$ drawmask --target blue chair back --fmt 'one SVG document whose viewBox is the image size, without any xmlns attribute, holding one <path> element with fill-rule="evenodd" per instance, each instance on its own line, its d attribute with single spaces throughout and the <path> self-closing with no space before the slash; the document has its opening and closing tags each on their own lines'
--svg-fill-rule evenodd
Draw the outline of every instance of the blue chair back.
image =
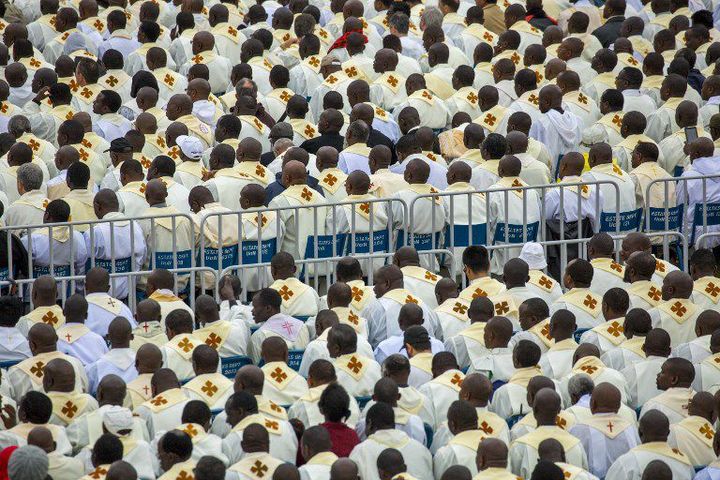
<svg viewBox="0 0 720 480">
<path fill-rule="evenodd" d="M 639 230 L 641 224 L 643 209 L 642 208 L 632 211 L 619 213 L 620 227 L 620 232 L 635 232 Z M 601 212 L 600 225 L 600 232 L 612 233 L 617 231 L 617 218 L 615 212 Z"/>
<path fill-rule="evenodd" d="M 456 247 L 467 247 L 471 245 L 485 245 L 487 237 L 487 223 L 482 224 L 464 225 L 454 225 L 451 232 L 451 227 L 447 225 L 445 232 L 445 248 Z M 452 233 L 452 243 L 451 240 L 451 234 Z"/>
<path fill-rule="evenodd" d="M 330 258 L 336 255 L 339 256 L 343 254 L 345 244 L 346 234 L 338 234 L 334 235 L 328 235 L 308 236 L 304 258 L 309 259 L 317 259 Z M 317 255 L 315 251 L 316 243 L 317 245 Z"/>
<path fill-rule="evenodd" d="M 370 246 L 371 242 L 371 233 L 358 233 L 354 234 L 347 234 L 346 239 L 346 254 L 353 254 L 353 245 L 355 254 L 367 254 L 371 252 Z M 372 232 L 372 253 L 384 253 L 388 251 L 390 246 L 389 235 L 387 228 L 376 232 Z"/>
<path fill-rule="evenodd" d="M 7 360 L 9 361 L 4 361 L 0 362 L 0 369 L 8 369 L 13 366 L 21 362 L 19 361 L 21 360 Z"/>
<path fill-rule="evenodd" d="M 407 234 L 407 241 L 405 238 L 406 230 L 398 230 L 397 234 L 396 247 L 398 249 L 404 246 L 409 245 L 413 246 L 417 251 L 432 250 L 433 248 L 441 248 L 440 242 L 441 232 L 429 233 L 422 234 L 416 233 L 412 235 L 412 243 L 410 237 L 410 233 Z"/>
<path fill-rule="evenodd" d="M 357 403 L 360 410 L 361 412 L 367 404 L 371 399 L 373 397 L 369 396 L 363 396 L 361 397 L 355 397 L 355 399 Z"/>
<path fill-rule="evenodd" d="M 508 428 L 512 429 L 513 426 L 525 416 L 522 414 L 518 414 L 507 418 L 506 421 Z"/>
<path fill-rule="evenodd" d="M 294 370 L 298 371 L 304 355 L 304 350 L 297 350 L 293 349 L 289 351 L 288 362 L 288 366 Z"/>
<path fill-rule="evenodd" d="M 654 208 L 652 207 L 648 209 L 648 231 L 663 231 L 667 230 L 672 231 L 678 231 L 682 229 L 683 213 L 685 207 L 681 204 L 667 209 L 663 208 Z M 666 226 L 666 220 L 667 222 L 667 229 Z"/>
<path fill-rule="evenodd" d="M 516 244 L 536 241 L 539 227 L 539 221 L 525 225 L 515 224 L 498 223 L 495 229 L 495 233 L 493 239 L 493 243 L 505 243 Z M 523 239 L 523 231 L 527 229 L 526 237 Z M 506 242 L 506 228 L 508 237 Z"/>
<path fill-rule="evenodd" d="M 249 365 L 253 363 L 251 358 L 243 355 L 236 356 L 226 357 L 221 357 L 221 372 L 226 378 L 230 379 L 234 379 L 236 374 L 238 370 L 244 366 Z"/>
<path fill-rule="evenodd" d="M 115 259 L 113 263 L 113 261 L 109 259 L 95 259 L 95 267 L 102 268 L 109 272 L 112 272 L 113 264 L 114 263 L 115 273 L 126 273 L 131 271 L 132 259 L 129 257 L 125 258 Z M 92 269 L 92 262 L 90 258 L 86 262 L 86 271 Z"/>
<path fill-rule="evenodd" d="M 238 264 L 238 245 L 222 246 L 222 263 L 223 267 L 233 266 Z M 204 265 L 217 270 L 219 266 L 219 249 L 207 247 L 203 251 Z M 199 260 L 197 264 L 200 264 Z"/>
<path fill-rule="evenodd" d="M 193 253 L 192 250 L 185 250 L 181 251 L 177 251 L 177 256 L 172 251 L 168 252 L 155 252 L 155 269 L 171 269 L 176 268 L 180 269 L 185 268 L 190 268 L 192 264 L 192 257 Z M 174 263 L 175 257 L 177 260 L 177 267 Z"/>
<path fill-rule="evenodd" d="M 575 341 L 578 343 L 580 343 L 580 339 L 583 334 L 589 330 L 591 330 L 589 328 L 586 328 L 582 329 L 578 329 L 574 332 L 573 336 Z"/>
<path fill-rule="evenodd" d="M 695 241 L 695 231 L 697 228 L 701 228 L 705 226 L 715 226 L 720 225 L 720 203 L 710 203 L 706 204 L 696 204 L 695 207 L 693 219 L 693 227 L 691 236 L 690 245 L 694 245 Z"/>
</svg>

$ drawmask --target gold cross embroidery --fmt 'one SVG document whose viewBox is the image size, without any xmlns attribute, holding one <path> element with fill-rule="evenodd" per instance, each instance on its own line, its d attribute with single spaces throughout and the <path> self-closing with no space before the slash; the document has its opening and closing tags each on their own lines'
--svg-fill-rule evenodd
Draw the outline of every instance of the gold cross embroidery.
<svg viewBox="0 0 720 480">
<path fill-rule="evenodd" d="M 184 470 L 181 470 L 176 478 L 176 480 L 194 480 L 194 475 L 190 474 Z"/>
<path fill-rule="evenodd" d="M 552 288 L 553 284 L 551 280 L 545 276 L 541 276 L 540 280 L 538 281 L 539 285 L 548 289 Z"/>
<path fill-rule="evenodd" d="M 468 307 L 463 304 L 459 302 L 455 302 L 455 304 L 453 308 L 453 311 L 461 315 L 465 315 L 467 311 Z"/>
<path fill-rule="evenodd" d="M 406 299 L 405 300 L 405 304 L 411 303 L 418 304 L 418 300 L 411 296 L 412 295 L 407 295 Z"/>
<path fill-rule="evenodd" d="M 197 429 L 191 424 L 188 424 L 183 430 L 186 434 L 192 438 L 193 438 L 199 433 Z"/>
<path fill-rule="evenodd" d="M 161 136 L 157 136 L 156 141 L 157 145 L 162 148 L 164 149 L 166 146 L 165 141 Z"/>
<path fill-rule="evenodd" d="M 659 301 L 661 297 L 661 293 L 656 287 L 652 286 L 651 286 L 647 293 L 648 297 L 655 301 Z"/>
<path fill-rule="evenodd" d="M 38 361 L 30 370 L 30 372 L 36 376 L 38 378 L 42 378 L 44 373 L 44 366 L 45 366 L 44 362 L 40 361 Z"/>
<path fill-rule="evenodd" d="M 81 91 L 80 95 L 87 99 L 89 99 L 92 95 L 92 91 L 86 87 Z"/>
<path fill-rule="evenodd" d="M 205 344 L 211 347 L 216 350 L 217 350 L 220 345 L 222 342 L 222 338 L 218 335 L 216 335 L 213 331 L 205 340 Z"/>
<path fill-rule="evenodd" d="M 488 297 L 487 292 L 486 292 L 480 288 L 476 288 L 473 293 L 472 298 L 474 299 L 480 297 Z"/>
<path fill-rule="evenodd" d="M 426 271 L 424 278 L 426 279 L 434 282 L 437 281 L 438 276 L 428 271 Z"/>
<path fill-rule="evenodd" d="M 583 304 L 589 308 L 594 310 L 596 308 L 597 302 L 592 296 L 588 294 L 585 299 L 583 303 Z"/>
<path fill-rule="evenodd" d="M 713 282 L 709 282 L 705 290 L 705 292 L 709 294 L 713 297 L 717 297 L 720 292 L 720 287 L 716 286 Z"/>
<path fill-rule="evenodd" d="M 463 378 L 457 373 L 451 378 L 450 383 L 457 386 L 461 386 L 463 381 Z"/>
<path fill-rule="evenodd" d="M 179 347 L 186 353 L 190 351 L 194 348 L 194 345 L 189 340 L 186 336 L 182 341 L 178 343 L 178 347 Z"/>
<path fill-rule="evenodd" d="M 490 126 L 494 126 L 496 121 L 497 121 L 497 117 L 491 114 L 492 113 L 487 113 L 483 121 Z"/>
<path fill-rule="evenodd" d="M 485 32 L 483 35 L 483 39 L 489 42 L 492 42 L 494 39 L 493 35 L 488 32 Z"/>
<path fill-rule="evenodd" d="M 551 339 L 549 332 L 549 324 L 546 324 L 541 330 L 541 335 L 548 339 Z"/>
<path fill-rule="evenodd" d="M 565 429 L 567 425 L 567 421 L 563 418 L 559 416 L 557 416 L 556 419 L 556 425 L 562 429 Z"/>
<path fill-rule="evenodd" d="M 613 164 L 612 163 L 612 168 L 614 173 L 619 176 L 622 176 L 622 171 L 617 165 Z"/>
<path fill-rule="evenodd" d="M 514 64 L 518 65 L 521 59 L 517 52 L 514 52 L 511 57 L 511 61 L 512 60 Z"/>
<path fill-rule="evenodd" d="M 228 29 L 228 34 L 229 34 L 234 37 L 236 37 L 238 33 L 237 29 L 231 26 L 229 26 Z"/>
<path fill-rule="evenodd" d="M 352 78 L 358 75 L 358 72 L 355 66 L 351 66 L 351 67 L 345 69 L 345 72 L 348 77 Z"/>
<path fill-rule="evenodd" d="M 158 396 L 149 402 L 155 406 L 159 406 L 167 404 L 168 402 L 165 398 L 161 396 Z"/>
<path fill-rule="evenodd" d="M 280 294 L 284 301 L 289 301 L 290 297 L 294 296 L 294 292 L 286 285 L 285 285 L 277 292 Z"/>
<path fill-rule="evenodd" d="M 3 101 L 0 105 L 0 112 L 4 113 L 8 113 L 7 112 L 9 108 L 8 104 L 4 102 Z"/>
<path fill-rule="evenodd" d="M 510 309 L 507 301 L 505 301 L 495 304 L 495 308 L 498 315 L 502 315 L 510 311 Z"/>
<path fill-rule="evenodd" d="M 360 206 L 359 207 L 361 211 L 367 214 L 369 214 L 370 208 L 370 203 L 368 202 L 367 202 L 360 204 Z"/>
<path fill-rule="evenodd" d="M 586 365 L 586 366 L 581 367 L 581 370 L 585 372 L 590 375 L 592 375 L 596 370 L 597 372 L 598 368 L 594 366 L 590 365 Z"/>
<path fill-rule="evenodd" d="M 75 79 L 71 79 L 69 85 L 70 88 L 72 92 L 76 92 L 79 88 L 79 86 L 76 81 Z"/>
<path fill-rule="evenodd" d="M 65 405 L 63 407 L 61 411 L 61 413 L 71 419 L 74 417 L 78 410 L 78 407 L 74 405 L 72 401 L 67 401 Z"/>
<path fill-rule="evenodd" d="M 201 391 L 205 393 L 208 397 L 213 397 L 218 391 L 218 387 L 214 385 L 211 381 L 207 380 L 201 390 Z"/>
<path fill-rule="evenodd" d="M 664 273 L 666 269 L 664 263 L 658 260 L 656 260 L 656 270 L 657 270 L 662 273 Z"/>
<path fill-rule="evenodd" d="M 259 478 L 263 478 L 267 471 L 269 470 L 267 466 L 263 464 L 260 460 L 257 460 L 251 468 L 251 472 Z"/>
<path fill-rule="evenodd" d="M 48 324 L 54 327 L 59 321 L 58 317 L 52 312 L 47 312 L 41 319 L 43 323 Z"/>
<path fill-rule="evenodd" d="M 357 326 L 359 325 L 359 322 L 360 318 L 352 312 L 350 312 L 348 316 L 348 321 L 353 324 Z"/>
<path fill-rule="evenodd" d="M 119 82 L 120 81 L 113 76 L 111 75 L 106 79 L 106 83 L 112 87 L 115 87 Z"/>
<path fill-rule="evenodd" d="M 332 174 L 328 174 L 322 181 L 330 186 L 335 186 L 333 185 L 337 182 L 338 178 Z"/>
<path fill-rule="evenodd" d="M 712 439 L 714 437 L 714 433 L 710 425 L 709 424 L 705 423 L 701 429 L 698 431 L 702 434 L 708 439 Z"/>
<path fill-rule="evenodd" d="M 86 162 L 88 161 L 89 157 L 89 153 L 82 148 L 81 147 L 78 151 L 81 161 Z"/>
<path fill-rule="evenodd" d="M 331 75 L 326 78 L 326 83 L 329 83 L 327 84 L 332 85 L 336 83 L 338 78 L 333 75 Z"/>
<path fill-rule="evenodd" d="M 614 321 L 613 321 L 610 326 L 607 330 L 608 333 L 615 337 L 619 337 L 624 331 L 624 326 L 619 323 L 620 322 Z"/>
<path fill-rule="evenodd" d="M 309 201 L 311 200 L 313 196 L 312 192 L 306 188 L 303 188 L 302 192 L 301 193 L 301 198 L 305 200 L 305 201 Z"/>
<path fill-rule="evenodd" d="M 97 467 L 94 471 L 89 474 L 90 477 L 94 479 L 98 479 L 102 478 L 107 474 L 107 470 L 103 468 L 99 467 Z"/>
<path fill-rule="evenodd" d="M 266 428 L 274 430 L 278 430 L 279 426 L 279 423 L 275 421 L 267 420 L 266 419 L 265 424 Z"/>
<path fill-rule="evenodd" d="M 198 54 L 193 57 L 192 56 L 192 61 L 196 64 L 198 64 L 204 60 L 204 58 L 202 55 Z"/>
<path fill-rule="evenodd" d="M 587 105 L 588 103 L 588 97 L 586 97 L 583 93 L 579 93 L 578 97 L 578 101 L 583 104 Z"/>
<path fill-rule="evenodd" d="M 618 272 L 621 272 L 623 268 L 622 267 L 621 265 L 615 262 L 611 262 L 610 267 L 613 271 L 614 270 Z"/>
<path fill-rule="evenodd" d="M 144 194 L 146 190 L 146 185 L 144 182 L 140 184 L 139 191 L 142 194 Z"/>
<path fill-rule="evenodd" d="M 422 97 L 428 99 L 428 100 L 432 100 L 433 97 L 432 96 L 427 90 L 424 90 L 422 93 Z"/>
<path fill-rule="evenodd" d="M 538 83 L 542 82 L 543 78 L 544 78 L 540 71 L 535 71 L 536 81 Z"/>
<path fill-rule="evenodd" d="M 319 58 L 318 60 L 317 57 L 312 57 L 311 56 L 308 62 L 311 66 L 315 68 L 319 66 L 320 64 Z"/>
<path fill-rule="evenodd" d="M 262 131 L 263 127 L 263 124 L 255 117 L 253 120 L 255 126 L 258 130 Z"/>
<path fill-rule="evenodd" d="M 634 58 L 633 57 L 629 57 L 627 60 L 631 65 L 636 66 L 638 65 L 638 61 Z"/>
<path fill-rule="evenodd" d="M 34 68 L 38 68 L 41 66 L 41 62 L 36 59 L 33 57 L 32 56 L 29 62 L 30 66 Z"/>
<path fill-rule="evenodd" d="M 36 152 L 39 150 L 40 146 L 40 145 L 36 140 L 32 139 L 31 138 L 28 142 L 28 146 L 30 146 L 32 150 Z"/>
<path fill-rule="evenodd" d="M 304 134 L 309 137 L 314 137 L 315 135 L 315 130 L 311 125 L 307 125 L 305 129 L 304 130 Z"/>
<path fill-rule="evenodd" d="M 166 74 L 163 80 L 163 82 L 167 84 L 168 86 L 173 87 L 174 85 L 175 80 L 173 76 L 169 74 Z"/>
<path fill-rule="evenodd" d="M 467 97 L 468 102 L 474 105 L 476 104 L 478 100 L 478 96 L 473 92 L 471 92 L 467 95 L 466 99 Z"/>
<path fill-rule="evenodd" d="M 363 298 L 364 292 L 363 290 L 357 287 L 352 287 L 352 293 L 353 299 L 355 302 L 359 302 Z M 369 203 L 368 206 L 369 208 Z"/>
<path fill-rule="evenodd" d="M 399 80 L 392 75 L 389 75 L 387 79 L 387 83 L 391 85 L 394 88 L 398 85 L 399 81 Z"/>
<path fill-rule="evenodd" d="M 675 302 L 671 308 L 671 311 L 677 315 L 678 317 L 682 317 L 687 311 L 686 307 L 683 306 L 681 302 Z"/>
<path fill-rule="evenodd" d="M 616 114 L 613 116 L 612 123 L 618 126 L 619 128 L 621 125 L 622 121 L 621 117 L 617 114 Z"/>
<path fill-rule="evenodd" d="M 291 95 L 285 90 L 283 90 L 279 97 L 284 103 L 287 103 L 291 97 Z"/>
<path fill-rule="evenodd" d="M 534 94 L 532 94 L 528 97 L 528 101 L 533 104 L 536 105 L 538 105 L 539 101 L 538 97 Z"/>
<path fill-rule="evenodd" d="M 71 120 L 74 116 L 73 112 L 68 112 L 65 117 L 67 121 L 68 120 Z"/>
<path fill-rule="evenodd" d="M 353 355 L 347 365 L 347 368 L 351 369 L 355 374 L 359 373 L 364 365 L 354 356 Z"/>
<path fill-rule="evenodd" d="M 274 379 L 277 383 L 281 383 L 285 380 L 286 380 L 288 376 L 287 375 L 280 367 L 276 367 L 274 371 L 271 374 L 271 378 Z"/>
</svg>

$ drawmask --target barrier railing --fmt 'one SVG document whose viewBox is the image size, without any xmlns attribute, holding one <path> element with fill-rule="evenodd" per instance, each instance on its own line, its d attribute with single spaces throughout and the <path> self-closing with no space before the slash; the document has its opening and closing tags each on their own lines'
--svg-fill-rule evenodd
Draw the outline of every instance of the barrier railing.
<svg viewBox="0 0 720 480">
<path fill-rule="evenodd" d="M 109 270 L 114 286 L 125 281 L 129 304 L 134 307 L 136 289 L 144 284 L 144 277 L 158 267 L 167 268 L 176 275 L 175 293 L 194 292 L 196 287 L 216 293 L 219 280 L 225 273 L 238 272 L 247 277 L 255 271 L 257 289 L 271 284 L 268 269 L 272 255 L 278 251 L 291 249 L 306 281 L 317 288 L 332 281 L 335 262 L 347 254 L 359 258 L 371 283 L 374 268 L 386 262 L 400 245 L 413 244 L 430 267 L 445 266 L 452 276 L 457 273 L 463 249 L 469 245 L 484 244 L 493 254 L 502 255 L 533 239 L 556 253 L 561 271 L 566 267 L 571 246 L 581 258 L 586 256 L 584 245 L 595 230 L 607 231 L 619 242 L 628 232 L 643 229 L 653 236 L 661 238 L 666 259 L 671 245 L 676 244 L 681 254 L 681 265 L 686 265 L 689 246 L 707 240 L 711 227 L 720 226 L 720 203 L 704 202 L 688 208 L 683 199 L 687 182 L 697 181 L 703 198 L 707 198 L 708 182 L 719 175 L 654 180 L 647 188 L 646 197 L 659 186 L 665 193 L 661 208 L 656 202 L 630 212 L 602 211 L 603 199 L 599 193 L 590 197 L 591 208 L 578 192 L 585 186 L 598 193 L 602 185 L 612 185 L 616 206 L 621 204 L 618 185 L 611 181 L 564 183 L 535 186 L 517 186 L 480 191 L 442 192 L 417 195 L 409 204 L 398 198 L 345 201 L 340 203 L 254 209 L 241 212 L 215 212 L 204 215 L 197 226 L 191 215 L 179 214 L 7 227 L 0 230 L 7 233 L 18 232 L 28 251 L 27 268 L 18 269 L 12 254 L 12 237 L 5 235 L 6 269 L 0 269 L 0 286 L 17 285 L 22 295 L 29 300 L 32 281 L 44 272 L 55 275 L 62 287 L 58 290 L 61 299 L 81 289 L 87 267 L 100 266 Z M 580 226 L 589 209 L 594 212 L 590 231 Z M 69 243 L 49 240 L 64 229 Z M 679 202 L 671 198 L 670 187 L 677 183 Z M 225 241 L 227 227 L 233 229 L 230 242 Z M 549 232 L 549 221 L 556 221 L 557 230 Z M 277 232 L 274 238 L 265 235 L 266 228 Z M 78 231 L 79 225 L 91 227 L 82 235 Z M 19 278 L 18 270 L 25 270 L 27 278 Z M 691 216 L 691 229 L 685 228 Z"/>
</svg>

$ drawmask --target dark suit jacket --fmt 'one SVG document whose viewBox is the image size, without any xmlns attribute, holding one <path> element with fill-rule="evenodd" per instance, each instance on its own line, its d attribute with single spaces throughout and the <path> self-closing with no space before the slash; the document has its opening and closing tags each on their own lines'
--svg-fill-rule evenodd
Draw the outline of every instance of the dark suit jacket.
<svg viewBox="0 0 720 480">
<path fill-rule="evenodd" d="M 330 146 L 335 148 L 339 152 L 343 151 L 344 141 L 344 137 L 339 134 L 323 134 L 318 137 L 304 141 L 299 147 L 311 154 L 316 154 L 319 149 L 324 146 Z"/>
<path fill-rule="evenodd" d="M 375 129 L 370 128 L 370 134 L 368 140 L 367 145 L 371 148 L 378 145 L 386 145 L 391 151 L 392 155 L 391 164 L 395 164 L 398 161 L 395 150 L 395 145 L 390 138 L 385 135 L 381 132 Z"/>
<path fill-rule="evenodd" d="M 282 172 L 278 172 L 276 175 L 276 181 L 272 183 L 266 187 L 266 205 L 269 205 L 270 201 L 274 198 L 279 195 L 285 190 L 286 190 L 286 186 L 282 184 L 281 180 L 282 176 Z M 318 181 L 315 177 L 313 177 L 308 174 L 307 179 L 307 185 L 318 192 L 322 196 L 324 196 L 323 190 Z"/>
<path fill-rule="evenodd" d="M 267 167 L 275 158 L 274 152 L 270 151 L 271 152 L 266 152 L 262 154 L 260 158 L 260 162 L 263 166 Z"/>
<path fill-rule="evenodd" d="M 625 19 L 625 16 L 614 16 L 607 20 L 605 24 L 593 31 L 592 33 L 600 42 L 604 48 L 609 48 L 619 36 L 621 26 Z"/>
</svg>

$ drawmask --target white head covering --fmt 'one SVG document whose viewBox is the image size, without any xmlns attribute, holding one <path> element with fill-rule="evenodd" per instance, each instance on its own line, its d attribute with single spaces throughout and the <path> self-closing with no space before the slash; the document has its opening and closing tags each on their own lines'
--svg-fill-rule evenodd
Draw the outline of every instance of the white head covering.
<svg viewBox="0 0 720 480">
<path fill-rule="evenodd" d="M 11 455 L 8 464 L 8 477 L 12 480 L 45 480 L 48 474 L 49 464 L 49 460 L 46 452 L 36 446 L 30 445 L 26 445 L 15 450 Z"/>
<path fill-rule="evenodd" d="M 541 270 L 547 267 L 547 263 L 545 257 L 543 248 L 539 243 L 533 242 L 527 242 L 522 248 L 519 258 L 525 261 L 528 265 L 530 270 Z"/>
<path fill-rule="evenodd" d="M 103 424 L 108 431 L 110 433 L 117 436 L 123 436 L 119 432 L 128 430 L 132 430 L 134 425 L 133 416 L 130 410 L 126 408 L 118 406 L 111 406 L 103 413 Z"/>
<path fill-rule="evenodd" d="M 176 142 L 178 146 L 184 155 L 192 159 L 200 159 L 203 153 L 203 147 L 201 141 L 197 138 L 192 136 L 186 135 L 182 135 L 177 137 Z"/>
</svg>

